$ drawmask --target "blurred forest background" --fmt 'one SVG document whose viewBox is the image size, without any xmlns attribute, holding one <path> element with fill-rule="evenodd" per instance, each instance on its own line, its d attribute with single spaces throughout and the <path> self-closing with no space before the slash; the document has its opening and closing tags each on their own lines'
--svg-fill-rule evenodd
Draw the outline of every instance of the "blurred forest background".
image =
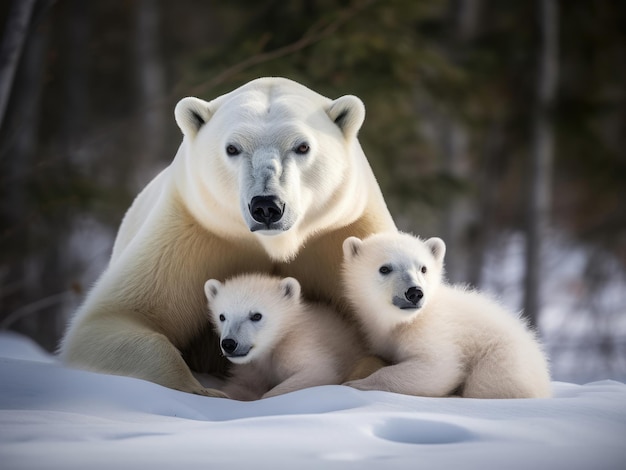
<svg viewBox="0 0 626 470">
<path fill-rule="evenodd" d="M 353 93 L 364 100 L 368 116 L 359 136 L 399 228 L 425 236 L 441 235 L 448 243 L 447 268 L 449 280 L 468 283 L 491 292 L 515 310 L 524 310 L 540 332 L 552 360 L 555 379 L 581 382 L 598 378 L 626 379 L 626 2 L 570 0 L 353 0 L 255 1 L 233 0 L 6 0 L 0 3 L 0 228 L 0 328 L 22 332 L 53 351 L 71 314 L 106 265 L 121 217 L 138 191 L 172 159 L 182 138 L 172 115 L 177 100 L 190 95 L 209 100 L 259 76 L 287 76 L 331 98 Z"/>
</svg>

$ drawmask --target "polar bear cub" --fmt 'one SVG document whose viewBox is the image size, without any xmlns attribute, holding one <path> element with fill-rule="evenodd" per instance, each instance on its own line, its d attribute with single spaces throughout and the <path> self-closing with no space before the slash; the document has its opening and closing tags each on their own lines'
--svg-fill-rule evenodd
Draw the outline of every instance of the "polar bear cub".
<svg viewBox="0 0 626 470">
<path fill-rule="evenodd" d="M 245 274 L 229 279 L 223 283 L 213 278 L 205 282 L 205 291 L 210 311 L 210 318 L 220 338 L 219 342 L 223 355 L 233 363 L 230 376 L 222 390 L 231 398 L 241 400 L 252 400 L 274 396 L 309 387 L 321 385 L 340 384 L 347 379 L 356 362 L 363 357 L 364 352 L 354 327 L 344 322 L 336 312 L 322 305 L 304 302 L 301 298 L 301 286 L 295 278 L 288 277 L 283 279 L 262 274 Z"/>
<path fill-rule="evenodd" d="M 351 236 L 343 242 L 344 257 L 343 276 L 347 297 L 353 306 L 373 352 L 391 364 L 362 379 L 350 381 L 345 384 L 363 390 L 383 390 L 412 395 L 438 397 L 454 395 L 477 398 L 535 398 L 552 396 L 548 363 L 539 342 L 523 321 L 483 294 L 463 287 L 447 285 L 443 280 L 443 263 L 446 247 L 440 238 L 431 238 L 424 241 L 408 234 L 393 232 L 373 235 L 363 240 Z"/>
</svg>

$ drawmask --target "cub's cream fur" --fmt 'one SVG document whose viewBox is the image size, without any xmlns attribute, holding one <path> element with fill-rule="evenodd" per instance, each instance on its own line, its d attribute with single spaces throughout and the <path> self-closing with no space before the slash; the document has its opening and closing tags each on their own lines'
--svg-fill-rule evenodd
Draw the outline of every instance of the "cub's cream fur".
<svg viewBox="0 0 626 470">
<path fill-rule="evenodd" d="M 550 378 L 547 360 L 537 339 L 522 320 L 485 295 L 463 287 L 447 285 L 442 281 L 445 244 L 440 238 L 433 238 L 423 241 L 408 234 L 398 233 L 375 234 L 363 240 L 353 237 L 345 239 L 343 275 L 347 297 L 353 306 L 373 353 L 390 363 L 364 379 L 350 381 L 345 384 L 363 390 L 383 390 L 412 395 L 439 397 L 454 395 L 477 398 L 538 398 L 551 396 Z"/>
<path fill-rule="evenodd" d="M 224 282 L 212 279 L 206 282 L 205 291 L 210 311 L 211 321 L 219 335 L 222 352 L 233 364 L 223 391 L 231 398 L 241 400 L 256 400 L 318 385 L 339 384 L 346 380 L 359 359 L 363 357 L 363 350 L 353 328 L 334 311 L 322 305 L 305 302 L 301 299 L 301 286 L 295 278 L 282 279 L 258 274 L 236 276 Z"/>
<path fill-rule="evenodd" d="M 361 236 L 395 227 L 357 136 L 365 116 L 364 104 L 351 94 L 332 100 L 288 79 L 261 77 L 209 102 L 196 98 L 183 98 L 175 108 L 175 118 L 185 137 L 171 165 L 162 171 L 137 197 L 126 214 L 118 232 L 109 265 L 71 321 L 60 346 L 60 357 L 69 365 L 100 372 L 132 376 L 183 391 L 221 397 L 218 391 L 203 387 L 190 372 L 224 374 L 228 363 L 220 354 L 219 344 L 206 322 L 206 302 L 202 284 L 210 278 L 223 280 L 244 272 L 262 272 L 298 278 L 305 298 L 328 303 L 338 310 L 343 310 L 339 264 L 342 242 L 349 235 Z M 255 207 L 254 201 L 265 201 Z"/>
</svg>

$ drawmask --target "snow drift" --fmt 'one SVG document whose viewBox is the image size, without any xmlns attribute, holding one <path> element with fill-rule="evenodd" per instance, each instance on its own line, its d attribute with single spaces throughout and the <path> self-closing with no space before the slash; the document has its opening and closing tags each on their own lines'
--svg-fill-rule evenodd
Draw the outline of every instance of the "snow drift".
<svg viewBox="0 0 626 470">
<path fill-rule="evenodd" d="M 341 386 L 324 386 L 250 403 L 196 396 L 171 390 L 145 381 L 68 369 L 27 339 L 3 332 L 0 336 L 0 466 L 3 470 L 26 469 L 134 469 L 207 468 L 294 469 L 374 468 L 483 469 L 487 468 L 526 469 L 617 469 L 626 468 L 626 384 L 608 380 L 581 385 L 553 382 L 555 398 L 536 400 L 492 400 L 421 398 L 381 392 L 363 392 Z"/>
</svg>

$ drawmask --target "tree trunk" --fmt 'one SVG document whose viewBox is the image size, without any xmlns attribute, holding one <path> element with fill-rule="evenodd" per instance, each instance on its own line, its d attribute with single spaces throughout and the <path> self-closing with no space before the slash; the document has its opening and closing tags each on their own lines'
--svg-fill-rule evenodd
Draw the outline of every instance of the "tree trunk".
<svg viewBox="0 0 626 470">
<path fill-rule="evenodd" d="M 496 226 L 495 221 L 499 187 L 497 183 L 503 171 L 502 168 L 506 153 L 504 149 L 505 144 L 503 116 L 494 116 L 491 123 L 486 131 L 482 149 L 481 162 L 475 171 L 477 184 L 478 199 L 477 204 L 477 219 L 472 232 L 467 281 L 471 285 L 477 288 L 481 288 L 483 283 L 483 269 L 489 251 L 492 247 L 492 241 Z"/>
<path fill-rule="evenodd" d="M 538 52 L 538 71 L 536 87 L 536 102 L 533 114 L 532 134 L 532 148 L 530 159 L 526 246 L 526 269 L 524 311 L 531 325 L 536 328 L 541 306 L 541 276 L 547 267 L 542 263 L 544 240 L 548 233 L 550 218 L 552 171 L 554 152 L 554 140 L 551 119 L 552 110 L 556 92 L 558 72 L 558 7 L 557 0 L 539 0 L 540 42 Z"/>
<path fill-rule="evenodd" d="M 65 104 L 63 115 L 64 145 L 71 165 L 86 165 L 92 155 L 89 149 L 83 144 L 87 133 L 86 124 L 88 120 L 89 97 L 88 80 L 88 60 L 90 56 L 88 48 L 91 24 L 91 18 L 90 9 L 92 4 L 83 0 L 71 0 L 67 3 L 68 15 L 64 26 L 65 34 L 65 44 L 67 55 L 66 68 L 64 72 L 64 88 Z"/>
<path fill-rule="evenodd" d="M 28 192 L 35 167 L 38 145 L 40 106 L 44 66 L 49 34 L 47 25 L 40 25 L 32 30 L 24 44 L 22 57 L 15 75 L 15 84 L 12 88 L 10 106 L 7 110 L 7 117 L 4 133 L 5 139 L 3 152 L 11 157 L 6 159 L 6 176 L 9 183 L 6 189 L 7 204 L 4 215 L 11 235 L 8 241 L 18 253 L 10 259 L 7 278 L 14 286 L 10 295 L 3 299 L 7 315 L 26 304 L 34 298 L 40 298 L 43 275 L 37 271 L 40 266 L 39 261 L 33 253 L 31 238 L 33 229 L 25 220 L 35 219 L 31 198 Z M 20 322 L 15 328 L 34 338 L 40 343 L 44 343 L 55 319 L 31 316 Z"/>
<path fill-rule="evenodd" d="M 165 84 L 164 69 L 158 47 L 159 29 L 159 3 L 155 0 L 138 0 L 136 4 L 136 19 L 134 61 L 136 65 L 136 80 L 138 91 L 138 98 L 137 105 L 140 111 L 140 119 L 138 137 L 134 144 L 137 149 L 135 153 L 137 159 L 134 174 L 133 189 L 137 190 L 142 188 L 157 172 L 161 164 L 161 159 L 165 140 L 166 118 L 164 111 Z"/>
<path fill-rule="evenodd" d="M 23 47 L 25 43 L 33 12 L 37 0 L 14 0 L 12 8 L 8 18 L 0 52 L 0 129 L 2 128 L 6 111 L 11 94 L 13 82 Z"/>
<path fill-rule="evenodd" d="M 463 281 L 467 262 L 466 238 L 468 226 L 472 223 L 472 208 L 466 194 L 455 194 L 452 198 L 443 215 L 442 220 L 441 234 L 446 244 L 446 273 L 449 281 L 454 283 Z M 468 150 L 468 136 L 464 126 L 455 116 L 446 113 L 443 117 L 441 123 L 442 138 L 443 171 L 448 175 L 458 181 L 462 182 L 466 181 L 469 173 Z"/>
<path fill-rule="evenodd" d="M 466 194 L 460 194 L 453 197 L 442 219 L 441 235 L 447 245 L 446 272 L 450 282 L 466 281 L 466 270 L 468 263 L 468 230 L 475 215 L 475 210 Z M 464 123 L 452 112 L 448 111 L 442 116 L 441 143 L 443 158 L 443 171 L 454 179 L 461 181 L 466 181 L 470 170 L 469 151 L 469 136 Z M 471 40 L 475 36 L 481 4 L 481 0 L 458 0 L 451 3 L 451 20 L 454 30 L 454 35 L 449 48 L 449 54 L 453 62 L 458 63 Z"/>
</svg>

